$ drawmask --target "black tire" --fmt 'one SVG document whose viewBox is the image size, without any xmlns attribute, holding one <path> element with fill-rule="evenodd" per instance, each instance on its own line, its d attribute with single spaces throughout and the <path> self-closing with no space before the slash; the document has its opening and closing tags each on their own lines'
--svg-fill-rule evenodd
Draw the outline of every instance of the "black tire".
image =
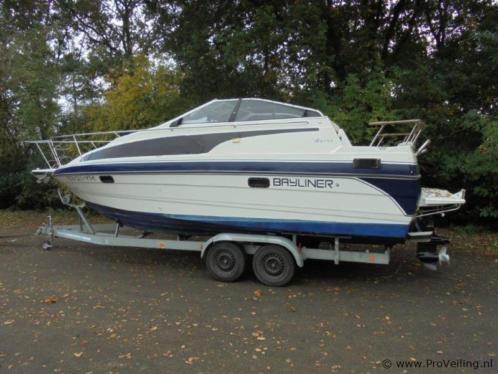
<svg viewBox="0 0 498 374">
<path fill-rule="evenodd" d="M 211 277 L 217 280 L 225 282 L 233 282 L 240 278 L 244 271 L 246 266 L 246 254 L 238 245 L 230 242 L 219 242 L 210 247 L 207 252 L 205 261 L 207 270 Z"/>
<path fill-rule="evenodd" d="M 295 272 L 295 260 L 286 248 L 276 245 L 266 245 L 259 248 L 253 258 L 252 264 L 254 273 L 260 282 L 268 286 L 283 286 L 290 282 Z"/>
</svg>

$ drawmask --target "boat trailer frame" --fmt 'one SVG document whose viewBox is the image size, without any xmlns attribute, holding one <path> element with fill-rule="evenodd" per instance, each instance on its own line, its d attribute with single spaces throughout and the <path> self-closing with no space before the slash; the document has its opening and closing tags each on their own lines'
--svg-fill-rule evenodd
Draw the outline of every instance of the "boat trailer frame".
<svg viewBox="0 0 498 374">
<path fill-rule="evenodd" d="M 390 248 L 385 249 L 382 253 L 368 250 L 362 251 L 350 251 L 341 249 L 340 237 L 334 238 L 333 245 L 326 249 L 310 248 L 300 246 L 297 242 L 297 235 L 292 235 L 292 240 L 278 235 L 268 235 L 233 233 L 222 233 L 209 237 L 204 237 L 198 240 L 186 240 L 182 235 L 178 234 L 176 239 L 152 238 L 147 238 L 147 233 L 136 235 L 122 234 L 120 223 L 108 224 L 91 224 L 83 211 L 84 204 L 79 205 L 70 205 L 77 211 L 81 223 L 74 225 L 54 225 L 52 217 L 48 215 L 48 222 L 37 229 L 36 234 L 48 237 L 41 247 L 47 250 L 52 248 L 55 238 L 68 239 L 100 246 L 133 247 L 153 249 L 199 252 L 202 259 L 209 248 L 217 242 L 235 242 L 241 245 L 247 254 L 253 255 L 262 244 L 272 244 L 284 247 L 291 253 L 298 267 L 303 267 L 305 260 L 310 259 L 331 261 L 335 264 L 346 262 L 377 264 L 390 264 Z"/>
</svg>

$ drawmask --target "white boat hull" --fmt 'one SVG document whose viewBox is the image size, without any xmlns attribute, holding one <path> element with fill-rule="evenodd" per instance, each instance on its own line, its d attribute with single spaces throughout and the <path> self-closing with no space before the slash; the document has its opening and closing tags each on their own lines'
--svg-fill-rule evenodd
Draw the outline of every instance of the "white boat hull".
<svg viewBox="0 0 498 374">
<path fill-rule="evenodd" d="M 320 176 L 298 177 L 290 175 L 247 174 L 241 175 L 159 173 L 155 174 L 105 174 L 106 178 L 112 178 L 113 183 L 103 183 L 99 175 L 58 175 L 58 179 L 80 198 L 99 211 L 127 225 L 153 229 L 175 229 L 216 231 L 220 230 L 266 232 L 273 231 L 325 235 L 377 236 L 386 237 L 405 237 L 412 219 L 392 196 L 363 179 L 352 176 Z M 267 188 L 250 187 L 247 182 L 251 178 L 267 179 L 270 183 Z"/>
</svg>

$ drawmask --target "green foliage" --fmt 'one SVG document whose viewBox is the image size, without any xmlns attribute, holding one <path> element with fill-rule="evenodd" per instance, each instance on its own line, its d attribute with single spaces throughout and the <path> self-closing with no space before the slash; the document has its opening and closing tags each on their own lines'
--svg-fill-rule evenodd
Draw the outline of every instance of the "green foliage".
<svg viewBox="0 0 498 374">
<path fill-rule="evenodd" d="M 117 78 L 114 86 L 104 93 L 105 102 L 101 104 L 93 104 L 84 109 L 88 120 L 87 125 L 90 130 L 99 131 L 143 128 L 152 126 L 168 120 L 181 113 L 185 108 L 185 100 L 181 99 L 178 85 L 180 78 L 178 73 L 164 66 L 152 67 L 144 55 L 139 55 L 131 62 L 131 68 Z"/>
<path fill-rule="evenodd" d="M 471 125 L 478 124 L 482 139 L 478 147 L 469 151 L 463 161 L 462 170 L 465 175 L 469 185 L 471 195 L 475 200 L 470 208 L 482 217 L 493 219 L 498 218 L 498 120 L 496 117 L 492 119 L 487 119 L 479 118 L 479 120 L 472 123 Z"/>
<path fill-rule="evenodd" d="M 29 171 L 24 171 L 19 177 L 19 187 L 16 198 L 16 207 L 23 209 L 42 209 L 48 207 L 58 208 L 63 207 L 56 191 L 56 184 L 52 181 L 39 184 Z M 36 167 L 31 162 L 32 168 Z"/>
<path fill-rule="evenodd" d="M 381 73 L 372 74 L 371 79 L 364 83 L 360 82 L 359 78 L 353 74 L 349 75 L 347 79 L 342 86 L 337 87 L 338 93 L 331 97 L 322 93 L 315 96 L 315 105 L 320 108 L 334 121 L 344 128 L 352 142 L 356 144 L 364 144 L 371 140 L 374 130 L 368 126 L 369 122 L 383 119 L 386 120 L 396 118 L 396 113 L 393 107 L 393 99 L 392 95 L 393 83 Z"/>
<path fill-rule="evenodd" d="M 34 194 L 39 189 L 26 183 L 28 174 L 26 167 L 28 163 L 27 151 L 21 140 L 40 136 L 47 137 L 51 135 L 56 118 L 59 109 L 55 101 L 57 86 L 57 75 L 49 48 L 43 35 L 45 28 L 39 25 L 32 26 L 27 30 L 9 30 L 4 21 L 0 18 L 0 83 L 0 207 L 4 208 L 17 203 L 21 192 L 31 188 Z"/>
<path fill-rule="evenodd" d="M 355 144 L 366 144 L 373 134 L 367 125 L 370 121 L 421 117 L 428 125 L 423 135 L 432 140 L 430 151 L 419 158 L 425 185 L 455 190 L 464 187 L 467 191 L 467 204 L 460 214 L 449 217 L 467 222 L 496 222 L 498 214 L 498 6 L 492 0 L 474 1 L 444 0 L 439 2 L 382 0 L 374 2 L 329 0 L 239 1 L 211 0 L 146 0 L 12 1 L 0 2 L 0 205 L 31 207 L 50 203 L 49 187 L 40 187 L 28 179 L 30 152 L 20 141 L 30 138 L 89 130 L 127 129 L 149 127 L 171 118 L 191 107 L 216 97 L 259 96 L 317 107 L 344 128 Z"/>
</svg>

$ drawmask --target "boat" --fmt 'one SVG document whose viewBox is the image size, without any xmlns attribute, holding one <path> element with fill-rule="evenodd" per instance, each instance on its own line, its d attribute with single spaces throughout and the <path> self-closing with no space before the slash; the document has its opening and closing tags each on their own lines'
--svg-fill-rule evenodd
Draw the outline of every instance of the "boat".
<svg viewBox="0 0 498 374">
<path fill-rule="evenodd" d="M 369 242 L 398 243 L 429 232 L 420 224 L 426 217 L 455 210 L 465 203 L 464 190 L 454 193 L 442 190 L 422 188 L 417 157 L 428 149 L 429 141 L 415 147 L 425 124 L 419 120 L 382 121 L 369 124 L 375 135 L 369 145 L 353 145 L 344 130 L 317 109 L 257 98 L 237 98 L 210 101 L 162 124 L 148 129 L 62 135 L 49 140 L 31 141 L 39 148 L 48 168 L 33 170 L 33 174 L 41 180 L 53 177 L 94 210 L 124 226 L 130 226 L 147 232 L 168 231 L 188 234 L 205 233 L 244 233 L 310 237 L 338 237 Z M 407 132 L 387 132 L 393 128 L 398 129 L 409 127 Z"/>
</svg>

